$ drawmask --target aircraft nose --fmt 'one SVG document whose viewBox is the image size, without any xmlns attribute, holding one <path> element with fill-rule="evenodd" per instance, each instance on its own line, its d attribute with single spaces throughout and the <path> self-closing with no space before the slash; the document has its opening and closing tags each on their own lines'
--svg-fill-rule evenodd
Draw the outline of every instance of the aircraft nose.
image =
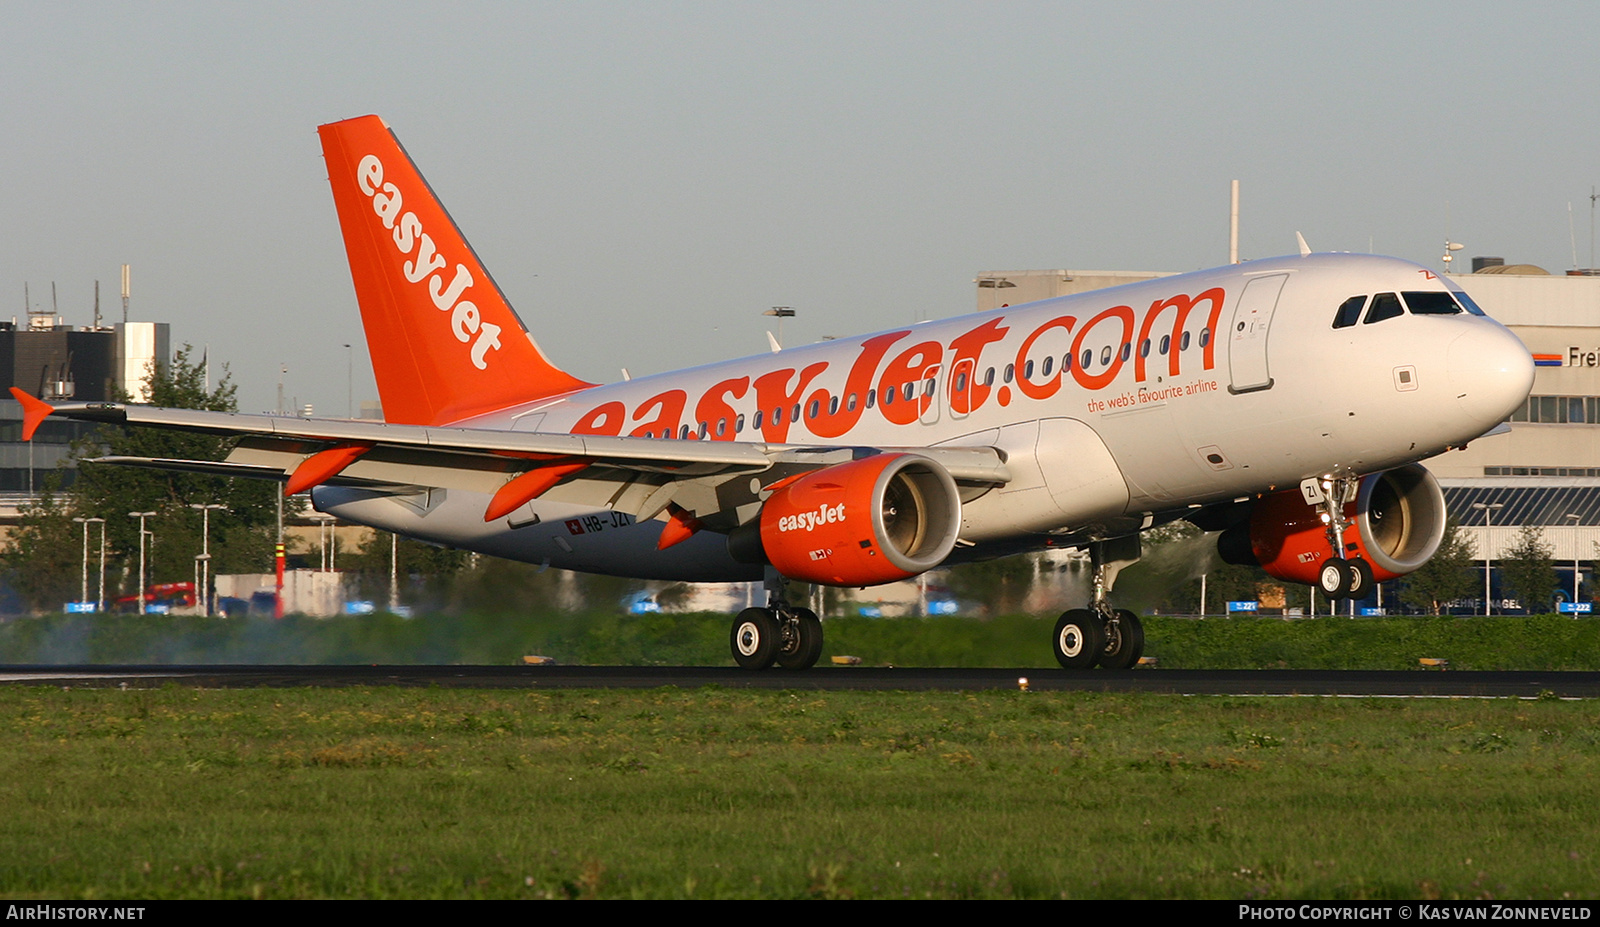
<svg viewBox="0 0 1600 927">
<path fill-rule="evenodd" d="M 1507 419 L 1526 399 L 1532 388 L 1535 368 L 1530 353 L 1518 337 L 1500 326 L 1475 326 L 1474 330 L 1461 334 L 1448 345 L 1446 360 L 1449 378 L 1458 401 L 1470 417 L 1487 429 Z"/>
</svg>

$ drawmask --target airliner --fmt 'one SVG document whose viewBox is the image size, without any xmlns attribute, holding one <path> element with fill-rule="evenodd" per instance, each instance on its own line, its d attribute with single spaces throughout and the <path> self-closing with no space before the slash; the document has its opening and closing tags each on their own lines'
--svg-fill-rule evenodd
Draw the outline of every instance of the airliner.
<svg viewBox="0 0 1600 927">
<path fill-rule="evenodd" d="M 369 114 L 318 129 L 386 421 L 376 422 L 207 412 L 115 403 L 48 404 L 20 392 L 28 438 L 46 415 L 236 437 L 226 461 L 104 457 L 105 462 L 277 480 L 325 514 L 422 541 L 571 570 L 684 582 L 763 581 L 768 604 L 738 613 L 729 632 L 733 661 L 748 669 L 812 667 L 824 646 L 819 617 L 785 600 L 788 582 L 865 588 L 959 563 L 1049 548 L 1088 549 L 1093 594 L 1054 623 L 1053 654 L 1065 669 L 1128 668 L 1139 660 L 1145 639 L 1138 617 L 1111 602 L 1118 572 L 1141 557 L 1140 532 L 1181 518 L 1214 533 L 1223 558 L 1342 599 L 1419 568 L 1439 547 L 1447 514 L 1437 481 L 1418 463 L 1498 429 L 1531 390 L 1534 366 L 1527 348 L 1448 279 L 1414 263 L 1381 256 L 1302 252 L 835 340 L 600 386 L 569 375 L 548 359 L 383 120 Z"/>
</svg>

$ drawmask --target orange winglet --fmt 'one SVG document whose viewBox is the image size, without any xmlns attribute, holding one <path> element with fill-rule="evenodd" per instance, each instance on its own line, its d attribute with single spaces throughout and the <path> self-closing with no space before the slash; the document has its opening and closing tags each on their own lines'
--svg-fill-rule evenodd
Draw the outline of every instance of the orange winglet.
<svg viewBox="0 0 1600 927">
<path fill-rule="evenodd" d="M 285 496 L 292 496 L 321 484 L 337 475 L 374 447 L 371 443 L 354 442 L 334 446 L 310 456 L 299 465 L 289 479 L 285 488 Z"/>
<path fill-rule="evenodd" d="M 24 441 L 31 441 L 36 431 L 43 421 L 47 417 L 53 412 L 53 406 L 32 396 L 16 387 L 10 387 L 10 393 L 24 408 L 24 421 L 22 435 Z"/>
<path fill-rule="evenodd" d="M 703 528 L 700 521 L 687 511 L 673 504 L 671 508 L 671 515 L 660 535 L 657 546 L 658 550 L 665 550 L 688 539 Z"/>
<path fill-rule="evenodd" d="M 567 476 L 582 470 L 590 465 L 586 462 L 552 465 L 524 472 L 505 483 L 495 494 L 485 512 L 483 521 L 490 522 L 509 514 L 522 505 L 537 498 Z"/>
</svg>

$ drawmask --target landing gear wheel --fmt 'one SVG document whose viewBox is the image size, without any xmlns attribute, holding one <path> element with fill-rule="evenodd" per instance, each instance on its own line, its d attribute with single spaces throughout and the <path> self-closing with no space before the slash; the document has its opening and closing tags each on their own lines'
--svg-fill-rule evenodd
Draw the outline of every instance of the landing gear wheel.
<svg viewBox="0 0 1600 927">
<path fill-rule="evenodd" d="M 1115 620 L 1105 623 L 1106 642 L 1099 658 L 1099 664 L 1105 669 L 1129 669 L 1137 664 L 1144 648 L 1144 634 L 1140 620 L 1133 612 L 1119 608 L 1115 613 Z"/>
<path fill-rule="evenodd" d="M 1362 558 L 1358 557 L 1348 561 L 1348 580 L 1345 595 L 1350 598 L 1359 600 L 1365 598 L 1374 584 L 1374 576 L 1370 565 Z"/>
<path fill-rule="evenodd" d="M 781 639 L 776 655 L 776 662 L 785 669 L 800 670 L 811 668 L 820 656 L 823 643 L 823 630 L 817 615 L 808 609 L 798 608 L 791 611 L 792 621 L 790 628 L 782 629 Z"/>
<path fill-rule="evenodd" d="M 1062 613 L 1055 626 L 1053 641 L 1053 648 L 1056 658 L 1062 667 L 1068 669 L 1088 669 L 1093 667 L 1106 647 L 1105 626 L 1094 613 L 1086 609 L 1072 609 Z"/>
<path fill-rule="evenodd" d="M 776 617 L 770 609 L 752 607 L 742 611 L 737 615 L 732 627 L 730 641 L 733 658 L 740 667 L 752 670 L 763 670 L 771 666 L 778 654 L 779 640 L 779 629 Z"/>
<path fill-rule="evenodd" d="M 1322 562 L 1318 575 L 1318 586 L 1325 596 L 1333 600 L 1344 598 L 1348 594 L 1351 578 L 1348 562 L 1341 558 L 1331 557 Z"/>
</svg>

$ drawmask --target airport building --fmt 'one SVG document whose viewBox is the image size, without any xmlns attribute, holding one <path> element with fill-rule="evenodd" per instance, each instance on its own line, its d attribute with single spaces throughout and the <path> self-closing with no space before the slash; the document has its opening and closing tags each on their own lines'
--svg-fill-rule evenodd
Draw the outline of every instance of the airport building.
<svg viewBox="0 0 1600 927">
<path fill-rule="evenodd" d="M 128 322 L 109 327 L 75 327 L 54 316 L 33 314 L 26 323 L 0 322 L 0 375 L 6 388 L 15 387 L 47 401 L 112 402 L 120 393 L 138 400 L 147 398 L 146 380 L 152 367 L 164 367 L 170 357 L 170 328 L 168 323 Z M 0 522 L 15 514 L 16 506 L 43 484 L 44 477 L 64 464 L 71 471 L 70 444 L 94 430 L 90 424 L 47 419 L 31 442 L 21 441 L 23 410 L 6 389 L 0 402 Z"/>
<path fill-rule="evenodd" d="M 1439 479 L 1452 515 L 1463 526 L 1479 557 L 1497 560 L 1525 524 L 1540 527 L 1560 573 L 1566 599 L 1572 598 L 1574 563 L 1582 576 L 1581 599 L 1593 598 L 1591 571 L 1600 554 L 1600 274 L 1578 271 L 1555 275 L 1537 266 L 1474 257 L 1472 273 L 1447 275 L 1489 314 L 1517 334 L 1532 353 L 1536 367 L 1534 387 L 1525 407 L 1511 416 L 1508 433 L 1489 436 L 1423 462 Z M 1052 270 L 984 272 L 976 277 L 976 308 L 980 311 L 1167 276 L 1159 272 Z"/>
</svg>

